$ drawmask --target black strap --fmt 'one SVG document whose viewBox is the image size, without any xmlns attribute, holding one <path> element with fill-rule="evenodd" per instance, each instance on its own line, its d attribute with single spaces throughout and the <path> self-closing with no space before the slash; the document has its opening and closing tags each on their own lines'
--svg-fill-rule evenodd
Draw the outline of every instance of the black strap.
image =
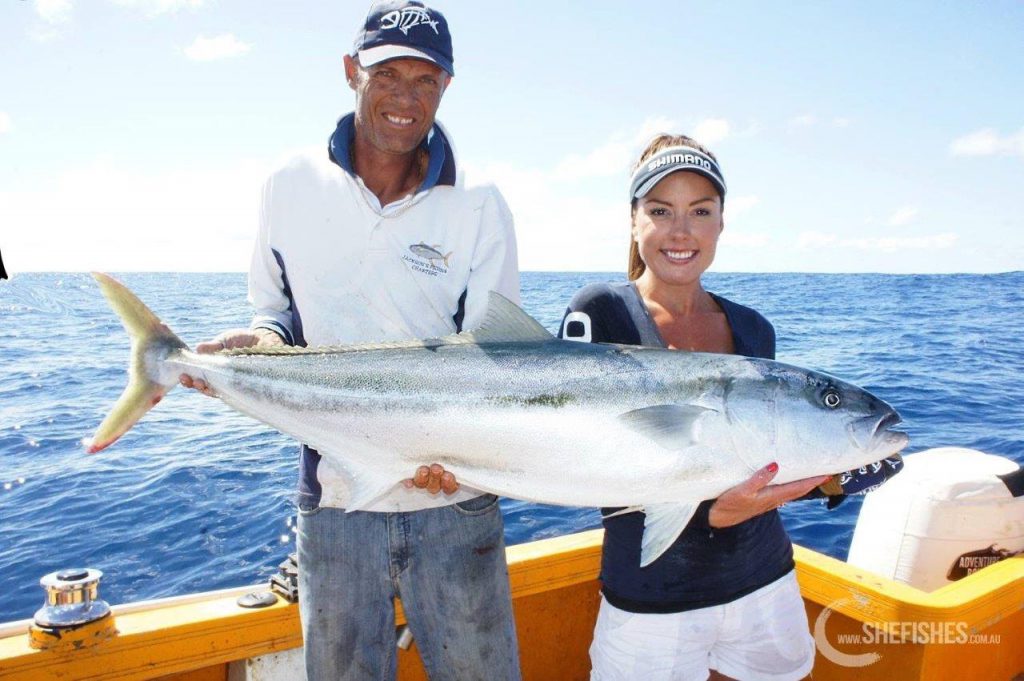
<svg viewBox="0 0 1024 681">
<path fill-rule="evenodd" d="M 456 312 L 453 316 L 453 321 L 456 327 L 457 332 L 463 332 L 462 325 L 464 320 L 465 310 L 465 303 L 468 292 L 468 288 L 461 293 L 458 303 Z"/>
<path fill-rule="evenodd" d="M 1024 496 L 1024 468 L 1020 467 L 1015 471 L 1007 474 L 997 476 L 1002 480 L 1011 493 L 1014 498 Z"/>
</svg>

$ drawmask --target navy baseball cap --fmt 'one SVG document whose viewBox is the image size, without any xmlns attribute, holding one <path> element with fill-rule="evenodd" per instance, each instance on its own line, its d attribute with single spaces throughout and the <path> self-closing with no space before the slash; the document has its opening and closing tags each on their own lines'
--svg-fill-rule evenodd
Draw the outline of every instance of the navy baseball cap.
<svg viewBox="0 0 1024 681">
<path fill-rule="evenodd" d="M 372 4 L 363 27 L 356 36 L 352 57 L 358 57 L 361 66 L 368 67 L 395 58 L 413 58 L 426 60 L 436 64 L 450 75 L 454 76 L 452 43 L 446 19 L 439 11 L 428 7 L 416 0 L 383 0 Z"/>
</svg>

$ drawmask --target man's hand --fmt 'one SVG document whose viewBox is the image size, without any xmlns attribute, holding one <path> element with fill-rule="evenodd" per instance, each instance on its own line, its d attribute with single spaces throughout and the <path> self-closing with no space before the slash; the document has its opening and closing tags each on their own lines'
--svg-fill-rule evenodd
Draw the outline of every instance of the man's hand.
<svg viewBox="0 0 1024 681">
<path fill-rule="evenodd" d="M 778 485 L 769 485 L 780 469 L 775 462 L 758 471 L 749 479 L 723 493 L 710 508 L 708 518 L 709 525 L 714 528 L 730 527 L 761 514 L 779 507 L 789 501 L 802 497 L 814 488 L 828 480 L 830 476 L 820 476 Z"/>
<path fill-rule="evenodd" d="M 446 471 L 440 464 L 434 463 L 430 467 L 420 466 L 412 478 L 403 480 L 403 485 L 408 489 L 416 488 L 425 489 L 432 494 L 442 491 L 446 494 L 451 494 L 458 490 L 459 486 L 453 474 Z"/>
<path fill-rule="evenodd" d="M 264 347 L 285 346 L 284 340 L 276 333 L 267 329 L 235 329 L 221 333 L 211 341 L 199 343 L 196 348 L 196 352 L 202 354 L 211 354 L 222 350 L 251 347 L 255 346 Z M 202 379 L 194 379 L 186 374 L 182 374 L 179 379 L 182 386 L 195 389 L 211 397 L 217 395 Z"/>
</svg>

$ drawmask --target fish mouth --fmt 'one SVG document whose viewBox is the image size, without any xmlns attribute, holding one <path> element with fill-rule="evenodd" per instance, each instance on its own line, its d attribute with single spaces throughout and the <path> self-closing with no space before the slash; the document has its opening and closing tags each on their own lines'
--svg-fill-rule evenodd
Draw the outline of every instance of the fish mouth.
<svg viewBox="0 0 1024 681">
<path fill-rule="evenodd" d="M 852 443 L 859 449 L 875 453 L 884 454 L 878 458 L 884 458 L 903 449 L 909 443 L 909 437 L 906 433 L 889 429 L 902 422 L 902 418 L 894 411 L 888 411 L 880 418 L 869 416 L 857 419 L 848 424 L 847 431 Z"/>
<path fill-rule="evenodd" d="M 909 442 L 909 437 L 905 432 L 892 430 L 890 429 L 904 421 L 897 412 L 891 411 L 881 418 L 877 423 L 872 434 L 871 439 L 872 444 L 877 448 L 883 448 L 890 449 L 893 453 L 897 453 L 904 448 Z"/>
<path fill-rule="evenodd" d="M 891 427 L 897 425 L 902 422 L 902 419 L 897 412 L 890 412 L 880 419 L 876 425 L 873 434 L 876 435 L 883 431 L 887 430 Z"/>
</svg>

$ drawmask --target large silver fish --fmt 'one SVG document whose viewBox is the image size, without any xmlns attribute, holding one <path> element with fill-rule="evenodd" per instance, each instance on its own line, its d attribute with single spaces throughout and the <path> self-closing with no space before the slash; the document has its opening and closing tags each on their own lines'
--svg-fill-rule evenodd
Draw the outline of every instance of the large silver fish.
<svg viewBox="0 0 1024 681">
<path fill-rule="evenodd" d="M 131 291 L 105 274 L 94 275 L 133 339 L 129 385 L 90 441 L 90 453 L 113 444 L 185 374 L 205 380 L 225 403 L 321 451 L 327 468 L 342 477 L 350 493 L 349 510 L 360 509 L 383 497 L 420 465 L 440 462 L 465 486 L 530 501 L 577 506 L 642 506 L 646 515 L 641 564 L 650 564 L 676 539 L 702 499 L 714 498 L 770 462 L 781 464 L 776 483 L 851 470 L 893 455 L 907 444 L 907 434 L 889 429 L 902 420 L 890 406 L 861 389 L 828 375 L 771 361 L 734 356 L 558 340 L 512 302 L 492 293 L 487 317 L 480 329 L 443 338 L 338 347 L 233 350 L 201 355 L 190 351 Z"/>
</svg>

